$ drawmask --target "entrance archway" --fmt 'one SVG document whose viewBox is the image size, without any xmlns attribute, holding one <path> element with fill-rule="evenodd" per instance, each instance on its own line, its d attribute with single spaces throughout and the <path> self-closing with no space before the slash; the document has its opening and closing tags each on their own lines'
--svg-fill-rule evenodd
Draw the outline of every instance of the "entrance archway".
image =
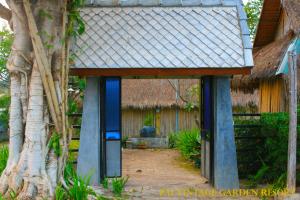
<svg viewBox="0 0 300 200">
<path fill-rule="evenodd" d="M 74 42 L 73 50 L 77 57 L 73 66 L 70 70 L 71 74 L 87 77 L 87 86 L 85 91 L 78 163 L 78 173 L 83 175 L 92 169 L 96 170 L 92 178 L 93 184 L 99 184 L 104 175 L 115 175 L 120 168 L 121 159 L 119 140 L 116 134 L 122 130 L 107 129 L 107 124 L 113 114 L 104 111 L 116 108 L 100 97 L 106 94 L 103 79 L 118 78 L 201 78 L 203 82 L 203 121 L 202 125 L 203 151 L 203 158 L 202 174 L 210 179 L 217 189 L 237 188 L 239 186 L 233 128 L 230 89 L 230 76 L 240 74 L 249 74 L 253 65 L 252 48 L 246 21 L 246 16 L 240 1 L 236 0 L 224 1 L 219 0 L 155 1 L 144 0 L 134 1 L 89 1 L 87 6 L 81 9 L 81 14 L 86 22 L 86 33 Z M 111 137 L 109 143 L 102 144 L 108 133 Z M 102 151 L 106 152 L 105 156 L 101 155 Z M 106 168 L 101 167 L 105 163 Z"/>
</svg>

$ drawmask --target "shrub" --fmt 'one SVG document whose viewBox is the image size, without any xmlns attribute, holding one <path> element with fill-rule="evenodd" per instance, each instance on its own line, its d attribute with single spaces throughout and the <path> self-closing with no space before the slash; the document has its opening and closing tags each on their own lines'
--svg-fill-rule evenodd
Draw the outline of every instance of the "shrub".
<svg viewBox="0 0 300 200">
<path fill-rule="evenodd" d="M 8 158 L 9 152 L 8 147 L 6 146 L 0 146 L 0 175 L 1 175 L 6 166 Z"/>
<path fill-rule="evenodd" d="M 199 129 L 192 129 L 190 130 L 182 131 L 178 132 L 175 141 L 176 141 L 175 144 L 176 148 L 180 151 L 184 158 L 194 161 L 196 166 L 199 167 L 200 167 L 201 159 L 201 142 L 200 133 Z"/>
<path fill-rule="evenodd" d="M 145 118 L 144 122 L 144 126 L 153 126 L 154 122 L 154 116 L 151 112 L 151 114 L 148 114 Z"/>
<path fill-rule="evenodd" d="M 258 155 L 261 161 L 262 165 L 257 171 L 254 175 L 249 174 L 249 179 L 252 184 L 263 183 L 272 183 L 271 188 L 279 189 L 285 187 L 286 183 L 286 177 L 288 154 L 288 146 L 289 124 L 289 117 L 288 113 L 262 113 L 259 123 L 261 124 L 261 130 L 260 135 L 266 138 L 262 145 L 257 146 Z M 300 140 L 298 140 L 297 145 L 297 162 L 299 162 L 300 156 Z M 298 127 L 298 139 L 300 139 L 300 130 Z M 297 177 L 299 177 L 300 173 L 297 173 Z"/>
<path fill-rule="evenodd" d="M 178 139 L 178 134 L 176 133 L 170 133 L 168 137 L 168 144 L 169 148 L 176 148 L 176 143 Z"/>
<path fill-rule="evenodd" d="M 128 181 L 129 177 L 123 178 L 125 177 L 120 177 L 122 178 L 113 178 L 112 181 L 112 192 L 117 196 L 121 196 L 121 195 L 124 190 L 124 188 L 126 184 Z"/>
<path fill-rule="evenodd" d="M 287 113 L 266 113 L 261 116 L 262 131 L 262 135 L 266 137 L 265 148 L 264 146 L 265 151 L 264 155 L 263 160 L 269 168 L 269 169 L 265 175 L 266 181 L 273 181 L 286 172 L 287 168 L 288 143 L 289 125 L 289 117 Z M 297 153 L 299 157 L 299 147 Z"/>
</svg>

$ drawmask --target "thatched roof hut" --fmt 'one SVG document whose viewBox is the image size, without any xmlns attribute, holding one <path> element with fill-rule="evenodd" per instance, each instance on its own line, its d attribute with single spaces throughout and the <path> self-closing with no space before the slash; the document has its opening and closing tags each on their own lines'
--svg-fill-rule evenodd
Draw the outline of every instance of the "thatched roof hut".
<svg viewBox="0 0 300 200">
<path fill-rule="evenodd" d="M 177 79 L 122 79 L 122 108 L 135 108 L 139 109 L 160 108 L 182 107 L 186 104 L 185 100 L 195 100 L 194 97 L 190 97 L 189 94 L 190 94 L 189 90 L 198 85 L 199 85 L 199 79 L 182 79 L 178 80 L 178 89 L 180 96 L 176 98 L 176 84 Z"/>
<path fill-rule="evenodd" d="M 247 93 L 253 93 L 255 89 L 259 88 L 259 81 L 266 79 L 271 79 L 276 77 L 276 71 L 280 65 L 286 51 L 294 36 L 294 34 L 291 30 L 289 33 L 284 36 L 284 37 L 273 42 L 268 44 L 262 48 L 257 49 L 253 53 L 254 60 L 255 66 L 252 70 L 250 75 L 239 75 L 234 77 L 232 81 L 232 88 L 236 90 L 241 90 Z"/>
<path fill-rule="evenodd" d="M 241 95 L 254 92 L 258 90 L 259 98 L 259 106 L 261 112 L 271 112 L 286 111 L 287 107 L 287 90 L 288 86 L 286 81 L 288 77 L 285 75 L 276 75 L 276 72 L 286 52 L 288 47 L 294 39 L 296 35 L 300 33 L 300 0 L 265 0 L 263 6 L 260 21 L 258 25 L 256 36 L 254 41 L 253 56 L 255 65 L 250 75 L 243 75 L 235 76 L 232 81 L 232 89 L 236 91 L 240 91 Z M 300 56 L 298 62 L 298 66 L 300 66 Z M 299 85 L 299 90 L 300 88 L 300 82 Z"/>
</svg>

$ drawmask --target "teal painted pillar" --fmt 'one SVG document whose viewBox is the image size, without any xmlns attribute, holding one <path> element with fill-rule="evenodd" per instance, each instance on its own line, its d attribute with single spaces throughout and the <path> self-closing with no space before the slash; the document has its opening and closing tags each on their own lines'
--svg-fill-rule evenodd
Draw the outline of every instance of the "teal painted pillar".
<svg viewBox="0 0 300 200">
<path fill-rule="evenodd" d="M 234 189 L 239 188 L 239 184 L 237 164 L 236 148 L 234 136 L 233 120 L 232 113 L 232 107 L 230 87 L 230 78 L 225 76 L 223 77 L 215 76 L 213 80 L 214 100 L 214 163 L 213 170 L 214 178 L 213 182 L 216 189 Z"/>
</svg>

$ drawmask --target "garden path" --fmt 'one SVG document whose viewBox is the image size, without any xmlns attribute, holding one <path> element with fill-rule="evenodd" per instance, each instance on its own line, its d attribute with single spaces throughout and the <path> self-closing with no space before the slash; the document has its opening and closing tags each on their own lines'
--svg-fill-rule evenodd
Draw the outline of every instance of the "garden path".
<svg viewBox="0 0 300 200">
<path fill-rule="evenodd" d="M 257 199 L 253 197 L 243 197 L 231 198 L 218 196 L 212 197 L 204 196 L 195 198 L 195 191 L 204 190 L 211 190 L 213 189 L 204 177 L 200 176 L 200 169 L 194 167 L 193 163 L 190 162 L 183 159 L 178 151 L 173 149 L 156 149 L 158 150 L 148 149 L 143 150 L 135 149 L 124 149 L 122 153 L 123 157 L 123 177 L 129 176 L 129 179 L 125 189 L 129 195 L 131 199 L 199 199 L 250 199 Z M 184 192 L 189 193 L 189 196 L 184 197 Z M 174 193 L 168 193 L 171 195 L 167 195 L 168 191 Z"/>
</svg>

